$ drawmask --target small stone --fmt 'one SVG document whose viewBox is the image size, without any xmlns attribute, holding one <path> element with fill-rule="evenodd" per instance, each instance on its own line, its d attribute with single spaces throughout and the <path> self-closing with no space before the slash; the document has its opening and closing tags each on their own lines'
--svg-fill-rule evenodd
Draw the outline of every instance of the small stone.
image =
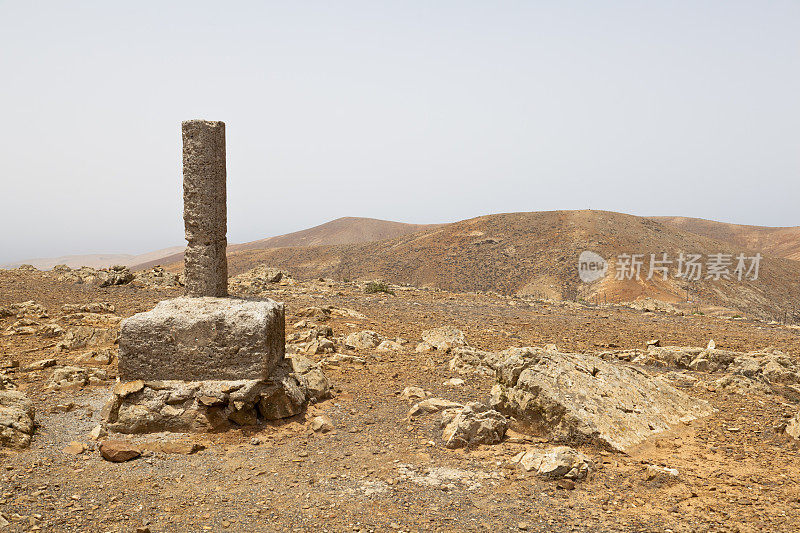
<svg viewBox="0 0 800 533">
<path fill-rule="evenodd" d="M 423 399 L 427 397 L 428 393 L 419 387 L 413 386 L 409 386 L 404 389 L 401 394 L 401 398 L 406 400 L 419 399 Z"/>
<path fill-rule="evenodd" d="M 98 424 L 91 430 L 90 435 L 91 440 L 97 440 L 108 435 L 108 433 L 103 426 Z"/>
<path fill-rule="evenodd" d="M 261 444 L 261 440 L 257 437 L 253 437 L 250 442 L 251 445 L 256 446 Z"/>
<path fill-rule="evenodd" d="M 716 345 L 714 340 L 712 338 L 707 345 L 707 350 L 712 350 L 716 349 Z"/>
<path fill-rule="evenodd" d="M 314 432 L 325 433 L 332 431 L 334 428 L 332 421 L 326 416 L 322 415 L 314 417 L 311 421 L 311 428 Z"/>
<path fill-rule="evenodd" d="M 123 398 L 129 395 L 142 390 L 144 387 L 144 382 L 141 380 L 135 380 L 133 381 L 118 383 L 114 386 L 113 391 L 115 394 Z"/>
<path fill-rule="evenodd" d="M 83 453 L 88 448 L 84 443 L 73 441 L 63 449 L 63 452 L 72 455 L 78 455 Z"/>
<path fill-rule="evenodd" d="M 527 531 L 530 527 L 530 525 L 526 522 L 519 522 L 517 526 L 518 529 L 523 531 Z"/>
<path fill-rule="evenodd" d="M 648 341 L 647 340 L 646 346 L 648 347 L 652 346 L 653 347 L 659 347 L 660 345 L 660 339 L 652 339 Z"/>
<path fill-rule="evenodd" d="M 575 488 L 575 484 L 572 480 L 566 479 L 560 479 L 557 483 L 557 487 L 561 489 L 570 490 L 574 490 Z"/>
<path fill-rule="evenodd" d="M 128 442 L 117 440 L 106 440 L 101 443 L 99 449 L 103 458 L 111 462 L 125 462 L 139 457 L 141 454 L 140 450 L 134 447 Z"/>
<path fill-rule="evenodd" d="M 459 378 L 451 378 L 444 382 L 443 381 L 443 386 L 448 386 L 457 387 L 462 386 L 466 383 L 463 379 Z"/>
</svg>

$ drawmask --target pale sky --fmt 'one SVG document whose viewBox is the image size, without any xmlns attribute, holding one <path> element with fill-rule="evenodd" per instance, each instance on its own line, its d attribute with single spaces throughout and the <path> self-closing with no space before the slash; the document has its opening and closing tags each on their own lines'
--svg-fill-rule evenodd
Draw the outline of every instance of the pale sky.
<svg viewBox="0 0 800 533">
<path fill-rule="evenodd" d="M 32 257 L 105 252 L 138 253 L 183 243 L 180 121 L 192 118 L 223 120 L 227 124 L 229 242 L 242 242 L 306 228 L 342 216 L 364 216 L 419 223 L 454 221 L 488 213 L 593 208 L 643 215 L 679 215 L 772 226 L 800 225 L 800 1 L 575 2 L 430 1 L 300 2 L 37 2 L 0 0 L 0 184 L 0 263 Z"/>
</svg>

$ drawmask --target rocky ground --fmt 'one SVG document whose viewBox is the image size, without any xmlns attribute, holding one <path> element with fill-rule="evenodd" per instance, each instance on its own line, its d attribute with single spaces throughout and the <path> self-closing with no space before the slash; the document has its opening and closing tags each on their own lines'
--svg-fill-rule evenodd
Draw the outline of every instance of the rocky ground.
<svg viewBox="0 0 800 533">
<path fill-rule="evenodd" d="M 286 303 L 288 354 L 301 353 L 321 366 L 333 386 L 333 397 L 310 406 L 300 415 L 212 433 L 111 435 L 134 446 L 141 456 L 119 464 L 105 460 L 98 449 L 106 437 L 96 429 L 116 378 L 115 338 L 120 318 L 152 308 L 157 301 L 183 293 L 174 283 L 138 282 L 104 286 L 53 273 L 11 269 L 0 273 L 0 388 L 28 399 L 34 408 L 36 429 L 28 446 L 0 448 L 0 522 L 11 531 L 308 531 L 585 531 L 795 531 L 800 509 L 798 422 L 800 329 L 755 321 L 671 313 L 614 306 L 591 306 L 392 286 L 394 293 L 365 294 L 363 284 L 324 281 L 298 282 L 272 272 L 231 282 L 235 295 L 271 297 Z M 509 365 L 499 352 L 524 345 L 538 347 L 534 360 L 563 364 L 578 356 L 591 374 L 621 367 L 680 391 L 682 401 L 709 406 L 712 415 L 676 424 L 620 451 L 600 437 L 555 441 L 564 436 L 507 411 L 503 428 L 487 406 L 494 405 L 495 372 Z M 485 443 L 449 449 L 456 438 L 439 424 L 479 417 Z M 485 406 L 426 413 L 425 398 L 460 404 L 479 402 Z M 443 340 L 428 331 L 443 325 L 465 332 Z M 470 365 L 450 364 L 464 350 L 480 354 Z M 430 411 L 448 407 L 436 400 Z"/>
</svg>

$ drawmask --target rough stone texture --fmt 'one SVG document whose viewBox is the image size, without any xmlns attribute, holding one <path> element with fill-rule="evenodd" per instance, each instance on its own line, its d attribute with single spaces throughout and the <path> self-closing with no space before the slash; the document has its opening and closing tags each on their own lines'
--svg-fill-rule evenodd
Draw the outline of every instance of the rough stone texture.
<svg viewBox="0 0 800 533">
<path fill-rule="evenodd" d="M 122 380 L 221 380 L 266 379 L 284 356 L 284 304 L 268 300 L 254 301 L 229 298 L 193 298 L 183 297 L 159 302 L 153 310 L 126 318 L 121 324 L 119 344 L 119 375 Z"/>
<path fill-rule="evenodd" d="M 594 462 L 574 449 L 566 446 L 560 446 L 547 450 L 534 449 L 522 452 L 515 458 L 526 471 L 534 471 L 540 475 L 553 478 L 584 479 L 590 471 L 594 469 Z"/>
<path fill-rule="evenodd" d="M 35 410 L 33 404 L 23 393 L 13 390 L 2 390 L 0 394 L 0 446 L 16 448 L 24 448 L 29 445 L 35 429 Z"/>
<path fill-rule="evenodd" d="M 227 262 L 225 254 L 227 244 L 225 123 L 216 121 L 192 120 L 182 122 L 184 209 L 185 237 L 188 243 L 185 253 L 185 278 L 186 294 L 190 296 L 208 296 L 223 297 L 227 295 Z"/>
<path fill-rule="evenodd" d="M 668 429 L 677 423 L 696 419 L 711 414 L 714 410 L 707 402 L 690 397 L 662 379 L 654 378 L 635 367 L 605 362 L 597 357 L 530 348 L 513 348 L 503 352 L 504 358 L 495 365 L 498 382 L 492 389 L 491 406 L 504 413 L 513 415 L 558 441 L 575 442 L 593 441 L 616 450 L 623 451 L 653 435 Z"/>
<path fill-rule="evenodd" d="M 181 432 L 218 430 L 234 426 L 254 425 L 262 421 L 289 417 L 303 412 L 307 404 L 329 396 L 330 392 L 327 379 L 318 366 L 303 358 L 282 361 L 267 380 L 205 381 L 145 381 L 139 380 L 120 383 L 115 386 L 112 397 L 103 408 L 102 415 L 105 428 L 122 433 L 147 433 L 165 431 Z"/>
<path fill-rule="evenodd" d="M 46 389 L 51 390 L 74 390 L 79 389 L 86 385 L 93 384 L 101 384 L 107 377 L 105 371 L 100 369 L 65 366 L 56 368 L 47 383 Z"/>
<path fill-rule="evenodd" d="M 443 429 L 442 438 L 447 448 L 459 448 L 481 444 L 495 444 L 500 442 L 505 434 L 508 424 L 507 419 L 500 413 L 483 404 L 477 403 L 470 403 L 460 409 L 452 409 L 444 411 L 442 415 L 441 425 Z"/>
<path fill-rule="evenodd" d="M 456 347 L 468 346 L 463 332 L 453 327 L 444 326 L 437 328 L 427 330 L 422 333 L 422 340 L 439 350 L 446 351 Z"/>
<path fill-rule="evenodd" d="M 352 349 L 362 350 L 363 349 L 371 349 L 377 347 L 381 341 L 381 337 L 377 332 L 369 330 L 365 330 L 363 331 L 350 333 L 346 338 L 344 342 L 345 346 Z"/>
<path fill-rule="evenodd" d="M 128 442 L 117 440 L 106 440 L 100 444 L 99 449 L 101 456 L 106 460 L 112 462 L 125 462 L 139 457 L 141 453 L 139 449 Z"/>
<path fill-rule="evenodd" d="M 413 405 L 408 414 L 409 417 L 420 416 L 427 414 L 435 413 L 446 409 L 461 408 L 463 404 L 440 398 L 429 398 Z"/>
</svg>

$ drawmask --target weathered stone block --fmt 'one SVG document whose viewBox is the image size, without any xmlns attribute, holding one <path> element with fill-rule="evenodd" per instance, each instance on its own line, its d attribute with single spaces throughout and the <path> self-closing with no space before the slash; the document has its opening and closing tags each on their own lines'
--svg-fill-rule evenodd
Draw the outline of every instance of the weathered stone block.
<svg viewBox="0 0 800 533">
<path fill-rule="evenodd" d="M 122 380 L 227 380 L 266 379 L 284 358 L 285 342 L 283 304 L 269 300 L 254 301 L 231 298 L 217 298 L 211 297 L 193 298 L 184 297 L 159 302 L 153 310 L 127 318 L 121 322 L 119 344 L 119 375 Z"/>
<path fill-rule="evenodd" d="M 223 297 L 227 295 L 227 286 L 228 282 L 227 273 L 226 243 L 224 239 L 206 244 L 194 244 L 187 247 L 184 253 L 185 273 L 186 271 L 185 284 L 187 296 L 208 296 Z"/>
</svg>

